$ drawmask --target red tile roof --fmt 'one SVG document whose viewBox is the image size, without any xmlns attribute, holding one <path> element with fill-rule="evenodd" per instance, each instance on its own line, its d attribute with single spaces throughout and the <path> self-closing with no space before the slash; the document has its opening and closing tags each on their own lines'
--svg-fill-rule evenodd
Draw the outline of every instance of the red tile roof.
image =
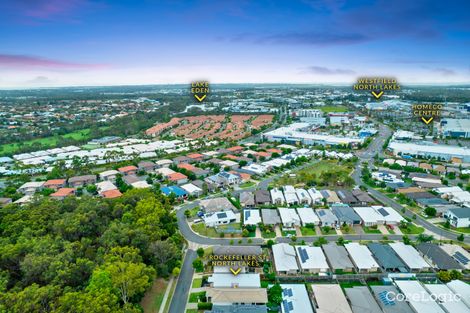
<svg viewBox="0 0 470 313">
<path fill-rule="evenodd" d="M 185 170 L 192 171 L 196 169 L 196 167 L 190 164 L 186 163 L 181 163 L 177 165 L 178 168 L 187 169 Z"/>
<path fill-rule="evenodd" d="M 204 155 L 197 153 L 191 153 L 193 154 L 188 154 L 187 157 L 192 159 L 196 159 L 204 157 L 202 156 Z"/>
<path fill-rule="evenodd" d="M 119 190 L 115 189 L 114 190 L 110 190 L 102 192 L 101 195 L 104 198 L 108 198 L 108 199 L 112 198 L 116 198 L 121 196 L 122 194 Z"/>
<path fill-rule="evenodd" d="M 119 168 L 118 167 L 118 171 L 124 173 L 131 171 L 136 171 L 139 169 L 135 166 L 131 165 L 129 166 L 127 166 Z"/>
<path fill-rule="evenodd" d="M 245 149 L 241 146 L 236 146 L 232 147 L 226 149 L 229 151 L 233 151 L 232 152 L 241 150 Z"/>
<path fill-rule="evenodd" d="M 50 195 L 52 197 L 63 197 L 67 196 L 72 195 L 74 194 L 76 189 L 74 188 L 60 188 L 55 192 Z"/>
<path fill-rule="evenodd" d="M 171 181 L 176 181 L 184 179 L 187 179 L 187 176 L 181 173 L 177 172 L 175 173 L 174 173 L 168 176 L 168 179 Z"/>
<path fill-rule="evenodd" d="M 53 179 L 49 180 L 44 183 L 44 187 L 60 185 L 64 185 L 66 183 L 66 179 Z"/>
</svg>

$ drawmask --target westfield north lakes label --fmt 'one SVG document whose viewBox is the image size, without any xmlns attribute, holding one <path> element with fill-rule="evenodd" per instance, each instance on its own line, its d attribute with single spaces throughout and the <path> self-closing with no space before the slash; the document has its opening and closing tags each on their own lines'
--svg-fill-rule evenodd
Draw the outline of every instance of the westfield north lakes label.
<svg viewBox="0 0 470 313">
<path fill-rule="evenodd" d="M 379 77 L 362 77 L 357 79 L 357 83 L 353 85 L 353 90 L 358 91 L 368 91 L 373 95 L 375 99 L 379 99 L 385 92 L 390 91 L 399 91 L 401 88 L 396 79 L 395 78 Z"/>
</svg>

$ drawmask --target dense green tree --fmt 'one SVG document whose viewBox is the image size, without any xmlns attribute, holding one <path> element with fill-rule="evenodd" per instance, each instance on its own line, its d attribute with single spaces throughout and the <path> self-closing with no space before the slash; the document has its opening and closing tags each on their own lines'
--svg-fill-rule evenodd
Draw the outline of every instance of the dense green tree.
<svg viewBox="0 0 470 313">
<path fill-rule="evenodd" d="M 105 257 L 105 263 L 103 266 L 103 270 L 109 273 L 114 288 L 119 290 L 121 300 L 126 303 L 133 297 L 142 293 L 149 287 L 155 273 L 153 269 L 143 263 L 140 255 L 138 249 L 130 247 L 115 247 Z"/>
</svg>

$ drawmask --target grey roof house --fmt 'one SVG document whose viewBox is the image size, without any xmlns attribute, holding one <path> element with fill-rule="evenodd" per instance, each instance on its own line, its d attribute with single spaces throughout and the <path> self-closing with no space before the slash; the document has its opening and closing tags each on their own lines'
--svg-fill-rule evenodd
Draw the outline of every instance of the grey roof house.
<svg viewBox="0 0 470 313">
<path fill-rule="evenodd" d="M 348 225 L 352 225 L 359 224 L 361 223 L 361 219 L 359 215 L 350 207 L 346 204 L 332 204 L 331 207 L 332 212 L 336 215 L 340 224 L 343 225 L 344 223 Z"/>
<path fill-rule="evenodd" d="M 348 271 L 353 271 L 354 266 L 349 258 L 348 253 L 344 247 L 345 246 L 339 246 L 334 243 L 330 243 L 322 246 L 322 248 L 326 256 L 331 269 L 335 270 Z"/>
<path fill-rule="evenodd" d="M 271 199 L 270 192 L 266 190 L 256 190 L 255 193 L 255 201 L 257 205 L 267 205 L 271 204 Z"/>
<path fill-rule="evenodd" d="M 464 268 L 454 259 L 442 250 L 438 245 L 431 243 L 421 243 L 416 246 L 416 248 L 425 259 L 427 261 L 431 263 L 435 267 L 441 270 L 450 270 L 455 269 L 460 270 Z"/>
<path fill-rule="evenodd" d="M 277 225 L 281 223 L 281 220 L 279 215 L 276 209 L 262 209 L 261 212 L 263 224 L 268 225 Z"/>
<path fill-rule="evenodd" d="M 241 193 L 239 198 L 241 206 L 247 208 L 251 208 L 255 206 L 255 199 L 253 193 L 248 191 L 245 191 Z"/>
<path fill-rule="evenodd" d="M 372 253 L 377 262 L 383 270 L 390 272 L 407 272 L 406 266 L 395 253 L 392 248 L 388 245 L 377 243 L 369 243 L 367 246 Z"/>
</svg>

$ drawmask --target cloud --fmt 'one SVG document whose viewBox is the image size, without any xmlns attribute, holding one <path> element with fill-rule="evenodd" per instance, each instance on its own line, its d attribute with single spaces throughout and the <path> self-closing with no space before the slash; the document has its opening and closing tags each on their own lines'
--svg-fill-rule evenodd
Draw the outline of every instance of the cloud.
<svg viewBox="0 0 470 313">
<path fill-rule="evenodd" d="M 321 45 L 335 45 L 352 44 L 364 42 L 370 40 L 366 35 L 359 33 L 324 32 L 292 32 L 286 33 L 273 35 L 259 38 L 258 41 L 261 43 L 291 44 Z"/>
<path fill-rule="evenodd" d="M 348 69 L 344 69 L 338 68 L 334 69 L 325 67 L 317 66 L 309 66 L 311 67 L 304 68 L 301 73 L 308 74 L 332 75 L 352 75 L 356 74 L 356 72 L 352 70 Z"/>
<path fill-rule="evenodd" d="M 27 81 L 28 84 L 50 84 L 54 82 L 47 77 L 45 76 L 37 76 L 31 80 Z"/>
<path fill-rule="evenodd" d="M 87 64 L 67 62 L 63 61 L 44 58 L 35 56 L 21 55 L 4 54 L 0 54 L 0 68 L 22 69 L 23 70 L 31 69 L 35 68 L 67 70 L 74 69 L 93 69 L 106 67 L 106 65 L 100 64 Z"/>
<path fill-rule="evenodd" d="M 455 76 L 457 74 L 454 70 L 447 68 L 436 68 L 432 70 L 432 71 L 443 76 Z"/>
</svg>

